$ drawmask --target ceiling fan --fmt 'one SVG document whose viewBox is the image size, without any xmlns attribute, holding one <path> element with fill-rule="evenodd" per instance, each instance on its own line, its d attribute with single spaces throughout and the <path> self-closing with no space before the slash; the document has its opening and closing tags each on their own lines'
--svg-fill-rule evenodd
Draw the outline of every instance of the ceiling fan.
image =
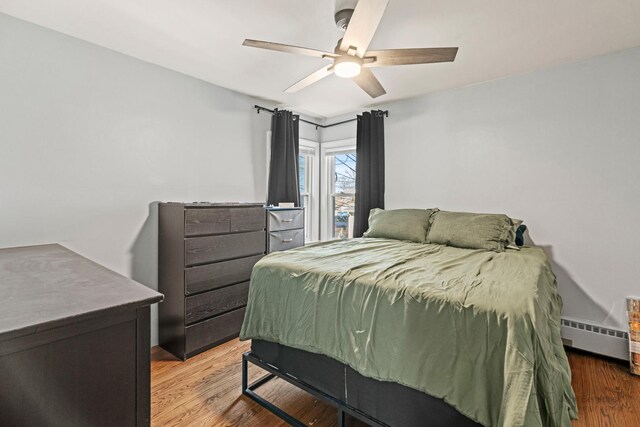
<svg viewBox="0 0 640 427">
<path fill-rule="evenodd" d="M 334 73 L 339 77 L 350 78 L 372 98 L 384 95 L 386 91 L 369 68 L 388 66 L 448 62 L 453 62 L 458 51 L 458 47 L 432 48 L 419 48 L 376 50 L 367 50 L 386 8 L 388 0 L 359 0 L 355 9 L 341 9 L 335 15 L 336 24 L 345 34 L 339 41 L 333 53 L 302 47 L 249 39 L 245 39 L 242 45 L 253 47 L 329 59 L 332 63 L 309 75 L 288 88 L 283 92 L 294 93 Z"/>
</svg>

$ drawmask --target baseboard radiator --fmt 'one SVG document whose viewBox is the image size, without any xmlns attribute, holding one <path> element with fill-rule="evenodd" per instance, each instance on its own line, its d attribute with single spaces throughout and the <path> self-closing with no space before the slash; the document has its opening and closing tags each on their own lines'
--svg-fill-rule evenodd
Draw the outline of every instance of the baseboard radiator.
<svg viewBox="0 0 640 427">
<path fill-rule="evenodd" d="M 624 331 L 586 323 L 571 319 L 561 318 L 561 335 L 563 342 L 566 346 L 591 352 L 623 360 L 629 360 L 628 333 Z"/>
</svg>

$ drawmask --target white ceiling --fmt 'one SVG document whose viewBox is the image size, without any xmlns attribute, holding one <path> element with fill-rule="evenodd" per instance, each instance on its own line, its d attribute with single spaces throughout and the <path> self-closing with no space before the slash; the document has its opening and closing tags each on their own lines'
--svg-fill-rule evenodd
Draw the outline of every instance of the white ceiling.
<svg viewBox="0 0 640 427">
<path fill-rule="evenodd" d="M 296 94 L 284 94 L 283 90 L 306 75 L 328 63 L 324 60 L 240 46 L 245 37 L 332 51 L 340 35 L 333 22 L 335 0 L 0 0 L 0 11 L 5 13 L 180 72 L 244 93 L 278 102 L 302 112 L 328 117 L 374 105 L 373 101 L 351 81 L 331 76 Z M 456 62 L 450 63 L 393 67 L 373 70 L 388 93 L 374 101 L 380 103 L 535 70 L 640 45 L 640 0 L 390 0 L 385 15 L 369 48 L 376 49 L 411 47 L 460 46 Z"/>
</svg>

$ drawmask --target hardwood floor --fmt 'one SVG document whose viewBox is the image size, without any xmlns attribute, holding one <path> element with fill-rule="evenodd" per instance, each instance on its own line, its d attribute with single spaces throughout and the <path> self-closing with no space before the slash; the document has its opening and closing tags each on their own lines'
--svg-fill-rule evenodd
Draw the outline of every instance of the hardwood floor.
<svg viewBox="0 0 640 427">
<path fill-rule="evenodd" d="M 236 339 L 183 362 L 158 347 L 152 348 L 151 393 L 152 426 L 288 426 L 277 417 L 241 394 L 241 370 L 240 355 L 249 349 L 249 342 L 240 342 Z M 577 396 L 580 419 L 574 423 L 574 427 L 640 427 L 640 377 L 630 376 L 627 364 L 571 350 L 568 354 L 573 374 L 572 384 Z M 330 407 L 283 381 L 275 379 L 261 388 L 259 393 L 310 426 L 319 427 L 337 425 L 336 410 Z M 258 368 L 250 367 L 250 380 L 256 379 L 263 374 Z M 364 426 L 364 424 L 352 422 L 350 426 Z"/>
<path fill-rule="evenodd" d="M 595 356 L 587 353 L 570 351 L 568 355 L 572 371 L 572 385 L 577 399 L 579 414 L 579 420 L 574 423 L 574 427 L 610 426 L 615 427 L 640 427 L 640 377 L 632 376 L 629 372 L 629 364 Z"/>
<path fill-rule="evenodd" d="M 151 396 L 152 426 L 288 426 L 282 420 L 241 394 L 241 354 L 249 349 L 249 344 L 236 339 L 182 362 L 157 346 L 152 349 Z M 336 410 L 324 404 L 307 394 L 281 380 L 276 379 L 260 388 L 260 394 L 273 402 L 308 425 L 319 426 L 336 426 Z M 259 369 L 250 365 L 249 375 L 251 382 L 265 373 Z"/>
</svg>

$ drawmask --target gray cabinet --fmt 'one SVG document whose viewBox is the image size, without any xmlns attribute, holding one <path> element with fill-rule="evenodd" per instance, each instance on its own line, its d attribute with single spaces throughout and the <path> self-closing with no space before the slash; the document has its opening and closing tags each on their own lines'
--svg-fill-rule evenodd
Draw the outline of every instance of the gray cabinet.
<svg viewBox="0 0 640 427">
<path fill-rule="evenodd" d="M 161 346 L 183 360 L 237 336 L 243 320 L 252 267 L 266 252 L 266 221 L 265 210 L 262 204 L 198 203 L 160 203 L 159 208 L 159 290 L 165 294 L 165 301 L 159 308 L 159 337 Z"/>
<path fill-rule="evenodd" d="M 267 211 L 267 229 L 268 233 L 267 242 L 267 253 L 281 251 L 296 248 L 304 245 L 305 239 L 304 208 L 269 208 Z"/>
</svg>

